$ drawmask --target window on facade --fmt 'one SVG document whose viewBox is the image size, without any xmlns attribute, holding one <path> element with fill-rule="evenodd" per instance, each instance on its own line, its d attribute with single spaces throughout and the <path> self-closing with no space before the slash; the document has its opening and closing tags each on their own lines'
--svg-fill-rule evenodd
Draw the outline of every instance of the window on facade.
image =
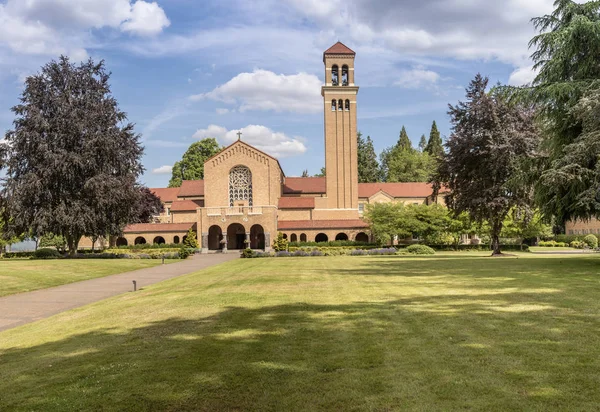
<svg viewBox="0 0 600 412">
<path fill-rule="evenodd" d="M 332 85 L 334 86 L 338 86 L 339 84 L 339 74 L 338 67 L 337 65 L 333 65 L 332 68 Z"/>
<path fill-rule="evenodd" d="M 248 201 L 249 206 L 253 206 L 252 183 L 252 175 L 250 169 L 244 166 L 237 166 L 231 169 L 229 177 L 229 199 L 230 207 L 233 207 L 236 201 Z"/>
<path fill-rule="evenodd" d="M 348 111 L 350 110 L 350 102 L 347 98 L 347 100 L 345 100 L 345 110 Z"/>
<path fill-rule="evenodd" d="M 335 99 L 332 100 L 331 110 L 334 111 L 335 111 L 337 107 L 337 103 Z"/>
<path fill-rule="evenodd" d="M 168 208 L 165 208 L 166 216 L 170 216 L 170 208 L 166 207 Z"/>
<path fill-rule="evenodd" d="M 339 99 L 338 104 L 338 110 L 341 110 L 339 111 L 343 110 L 343 100 L 341 99 Z"/>
<path fill-rule="evenodd" d="M 359 212 L 362 213 L 364 212 L 365 204 L 363 203 L 359 203 L 358 208 L 359 208 Z"/>
<path fill-rule="evenodd" d="M 342 67 L 342 85 L 344 86 L 348 86 L 348 67 L 349 66 L 345 65 L 343 66 Z"/>
</svg>

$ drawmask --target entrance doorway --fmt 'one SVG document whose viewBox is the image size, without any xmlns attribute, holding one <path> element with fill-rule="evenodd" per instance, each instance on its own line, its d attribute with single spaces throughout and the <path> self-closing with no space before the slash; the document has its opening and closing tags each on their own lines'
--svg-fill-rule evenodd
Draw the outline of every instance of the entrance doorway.
<svg viewBox="0 0 600 412">
<path fill-rule="evenodd" d="M 209 228 L 208 237 L 208 249 L 211 250 L 220 250 L 221 248 L 221 241 L 223 238 L 222 232 L 221 228 L 217 225 L 214 225 Z"/>
<path fill-rule="evenodd" d="M 229 226 L 227 230 L 227 248 L 231 250 L 241 250 L 247 248 L 244 242 L 246 239 L 246 234 L 244 226 L 238 223 L 234 223 Z"/>
<path fill-rule="evenodd" d="M 264 229 L 260 224 L 256 224 L 251 227 L 250 234 L 250 247 L 253 249 L 265 249 L 265 238 Z"/>
</svg>

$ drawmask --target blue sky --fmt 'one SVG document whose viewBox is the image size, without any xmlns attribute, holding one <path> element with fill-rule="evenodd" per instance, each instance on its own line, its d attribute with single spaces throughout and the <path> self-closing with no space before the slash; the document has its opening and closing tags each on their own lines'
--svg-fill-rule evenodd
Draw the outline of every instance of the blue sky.
<svg viewBox="0 0 600 412">
<path fill-rule="evenodd" d="M 527 43 L 534 33 L 529 19 L 552 11 L 552 0 L 507 0 L 500 2 L 481 0 L 328 0 L 255 0 L 160 0 L 156 2 L 137 0 L 0 0 L 0 129 L 9 130 L 13 118 L 9 108 L 17 103 L 25 76 L 36 72 L 42 64 L 64 53 L 76 61 L 87 58 L 104 59 L 111 74 L 112 92 L 143 138 L 146 149 L 143 162 L 147 171 L 141 180 L 151 187 L 165 186 L 170 178 L 169 169 L 191 143 L 203 137 L 215 137 L 224 145 L 231 143 L 241 128 L 244 140 L 278 157 L 287 176 L 300 175 L 305 168 L 315 174 L 323 165 L 323 106 L 320 89 L 324 74 L 322 52 L 339 40 L 357 52 L 355 80 L 360 87 L 358 99 L 358 129 L 373 138 L 377 152 L 395 143 L 404 124 L 415 146 L 422 134 L 428 135 L 432 120 L 436 120 L 443 136 L 450 133 L 446 106 L 463 98 L 464 88 L 477 72 L 489 76 L 492 83 L 525 84 L 533 79 Z"/>
</svg>

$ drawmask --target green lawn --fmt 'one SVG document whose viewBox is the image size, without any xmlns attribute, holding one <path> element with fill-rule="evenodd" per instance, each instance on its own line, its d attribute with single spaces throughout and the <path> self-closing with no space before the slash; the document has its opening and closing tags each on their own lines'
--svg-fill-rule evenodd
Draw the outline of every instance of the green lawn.
<svg viewBox="0 0 600 412">
<path fill-rule="evenodd" d="M 160 264 L 160 260 L 107 259 L 63 260 L 34 260 L 9 259 L 0 261 L 0 297 L 12 294 L 40 289 L 115 274 L 154 266 Z"/>
<path fill-rule="evenodd" d="M 337 410 L 570 410 L 597 410 L 600 400 L 600 255 L 551 256 L 518 254 L 518 258 L 489 258 L 475 252 L 424 257 L 336 257 L 239 260 L 152 286 L 27 325 L 0 333 L 0 410 L 173 410 Z"/>
</svg>

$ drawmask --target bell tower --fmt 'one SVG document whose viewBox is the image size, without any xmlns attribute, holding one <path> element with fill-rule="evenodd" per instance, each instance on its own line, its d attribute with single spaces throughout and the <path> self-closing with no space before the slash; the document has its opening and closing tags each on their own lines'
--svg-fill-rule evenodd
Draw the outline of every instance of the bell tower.
<svg viewBox="0 0 600 412">
<path fill-rule="evenodd" d="M 322 95 L 324 100 L 325 156 L 327 203 L 327 209 L 358 210 L 357 131 L 357 94 L 359 89 L 354 83 L 354 70 L 355 52 L 339 41 L 323 53 L 323 58 L 325 69 L 325 84 L 322 88 Z"/>
</svg>

